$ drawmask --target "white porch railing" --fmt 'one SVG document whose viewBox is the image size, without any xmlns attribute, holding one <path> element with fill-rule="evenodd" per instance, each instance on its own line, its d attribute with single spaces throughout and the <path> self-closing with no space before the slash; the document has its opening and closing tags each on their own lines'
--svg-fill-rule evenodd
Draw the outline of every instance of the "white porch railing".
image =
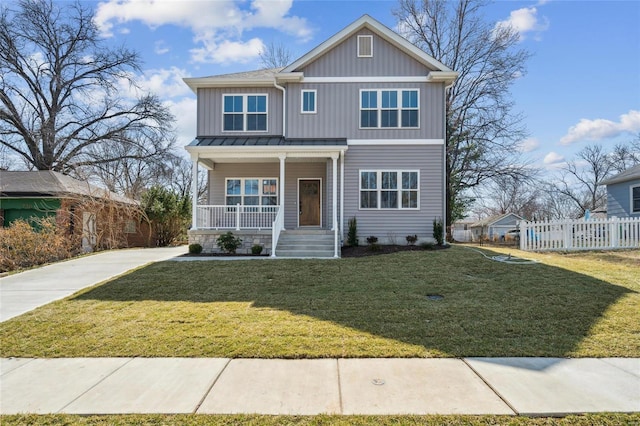
<svg viewBox="0 0 640 426">
<path fill-rule="evenodd" d="M 272 248 L 271 257 L 276 257 L 276 250 L 279 238 L 281 232 L 284 228 L 284 209 L 280 209 L 277 214 L 273 223 L 272 230 Z"/>
<path fill-rule="evenodd" d="M 279 206 L 253 206 L 236 204 L 238 205 L 197 205 L 197 212 L 196 221 L 198 229 L 233 229 L 237 230 L 248 229 L 271 229 L 275 219 L 279 211 Z"/>
<path fill-rule="evenodd" d="M 519 222 L 520 236 L 520 249 L 530 251 L 600 250 L 634 248 L 640 248 L 640 218 L 611 218 L 607 219 L 588 219 L 564 220 L 540 222 L 531 222 L 523 221 Z"/>
</svg>

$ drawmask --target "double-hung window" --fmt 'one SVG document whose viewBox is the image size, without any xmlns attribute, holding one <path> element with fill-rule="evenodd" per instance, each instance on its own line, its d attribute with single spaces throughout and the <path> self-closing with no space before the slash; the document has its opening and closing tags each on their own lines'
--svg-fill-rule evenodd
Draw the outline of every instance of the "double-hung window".
<svg viewBox="0 0 640 426">
<path fill-rule="evenodd" d="M 638 186 L 632 186 L 631 189 L 631 213 L 635 214 L 640 213 L 640 185 L 636 185 Z"/>
<path fill-rule="evenodd" d="M 277 192 L 278 188 L 278 180 L 275 178 L 228 178 L 226 181 L 226 205 L 231 206 L 238 204 L 245 206 L 257 206 L 252 211 L 258 211 L 261 206 L 276 206 L 278 202 Z"/>
<path fill-rule="evenodd" d="M 261 132 L 262 131 L 267 131 L 267 94 L 257 94 L 255 95 L 223 95 L 223 131 Z"/>
<path fill-rule="evenodd" d="M 360 209 L 419 209 L 419 171 L 390 171 L 386 170 L 374 171 L 366 170 L 368 171 L 360 171 Z"/>
<path fill-rule="evenodd" d="M 382 89 L 378 90 L 360 90 L 360 128 L 419 128 L 419 91 L 416 89 L 403 89 L 393 90 Z"/>
</svg>

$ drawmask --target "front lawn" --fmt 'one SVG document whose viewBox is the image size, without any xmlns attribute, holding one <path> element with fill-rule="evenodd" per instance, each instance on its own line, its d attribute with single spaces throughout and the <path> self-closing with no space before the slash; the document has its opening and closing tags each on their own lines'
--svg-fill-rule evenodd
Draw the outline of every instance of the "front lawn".
<svg viewBox="0 0 640 426">
<path fill-rule="evenodd" d="M 386 255 L 335 260 L 277 260 L 160 262 L 0 324 L 0 357 L 98 357 L 107 356 L 176 357 L 248 357 L 275 358 L 523 356 L 569 357 L 640 357 L 640 251 L 578 254 L 529 254 L 510 249 L 494 249 L 538 259 L 544 263 L 529 265 L 511 265 L 492 261 L 464 247 L 457 246 L 447 250 L 406 252 Z M 444 296 L 441 300 L 431 300 L 434 295 Z"/>
</svg>

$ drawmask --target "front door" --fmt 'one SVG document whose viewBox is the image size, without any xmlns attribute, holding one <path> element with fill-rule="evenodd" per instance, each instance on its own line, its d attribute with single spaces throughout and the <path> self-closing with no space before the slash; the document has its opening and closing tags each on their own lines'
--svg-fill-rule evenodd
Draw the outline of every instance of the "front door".
<svg viewBox="0 0 640 426">
<path fill-rule="evenodd" d="M 320 180 L 316 179 L 301 179 L 299 182 L 299 226 L 321 226 L 321 199 Z"/>
</svg>

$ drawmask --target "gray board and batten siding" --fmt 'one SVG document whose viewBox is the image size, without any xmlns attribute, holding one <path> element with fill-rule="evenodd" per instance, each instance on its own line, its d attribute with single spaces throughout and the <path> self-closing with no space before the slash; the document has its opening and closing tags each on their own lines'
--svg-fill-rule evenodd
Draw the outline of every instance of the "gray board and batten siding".
<svg viewBox="0 0 640 426">
<path fill-rule="evenodd" d="M 391 83 L 319 83 L 289 84 L 287 90 L 287 138 L 337 138 L 360 139 L 443 139 L 443 109 L 443 83 Z M 419 128 L 360 128 L 360 89 L 419 89 Z M 317 114 L 301 114 L 301 94 L 302 90 L 317 90 Z"/>
<path fill-rule="evenodd" d="M 345 238 L 349 220 L 352 216 L 357 218 L 358 235 L 361 243 L 365 243 L 367 236 L 377 236 L 381 243 L 390 243 L 390 237 L 398 244 L 406 244 L 405 236 L 417 234 L 421 241 L 433 239 L 433 219 L 442 216 L 443 210 L 442 200 L 443 180 L 442 160 L 444 145 L 388 145 L 384 146 L 351 146 L 345 154 L 345 191 L 344 222 Z M 419 170 L 419 210 L 389 209 L 390 210 L 360 209 L 360 170 L 388 170 L 392 171 Z"/>
<path fill-rule="evenodd" d="M 310 63 L 295 71 L 303 71 L 305 77 L 358 77 L 365 76 L 369 77 L 386 76 L 426 76 L 430 70 L 423 64 L 408 55 L 369 29 L 362 29 Z M 373 57 L 357 57 L 357 45 L 358 35 L 373 35 Z"/>
<path fill-rule="evenodd" d="M 265 135 L 282 135 L 282 95 L 281 91 L 273 87 L 250 87 L 246 88 L 227 87 L 223 88 L 199 88 L 197 91 L 197 136 L 225 135 L 232 136 Z M 268 94 L 267 107 L 267 130 L 254 132 L 238 131 L 223 131 L 222 127 L 223 117 L 223 107 L 222 109 L 223 97 L 225 94 Z"/>
</svg>

